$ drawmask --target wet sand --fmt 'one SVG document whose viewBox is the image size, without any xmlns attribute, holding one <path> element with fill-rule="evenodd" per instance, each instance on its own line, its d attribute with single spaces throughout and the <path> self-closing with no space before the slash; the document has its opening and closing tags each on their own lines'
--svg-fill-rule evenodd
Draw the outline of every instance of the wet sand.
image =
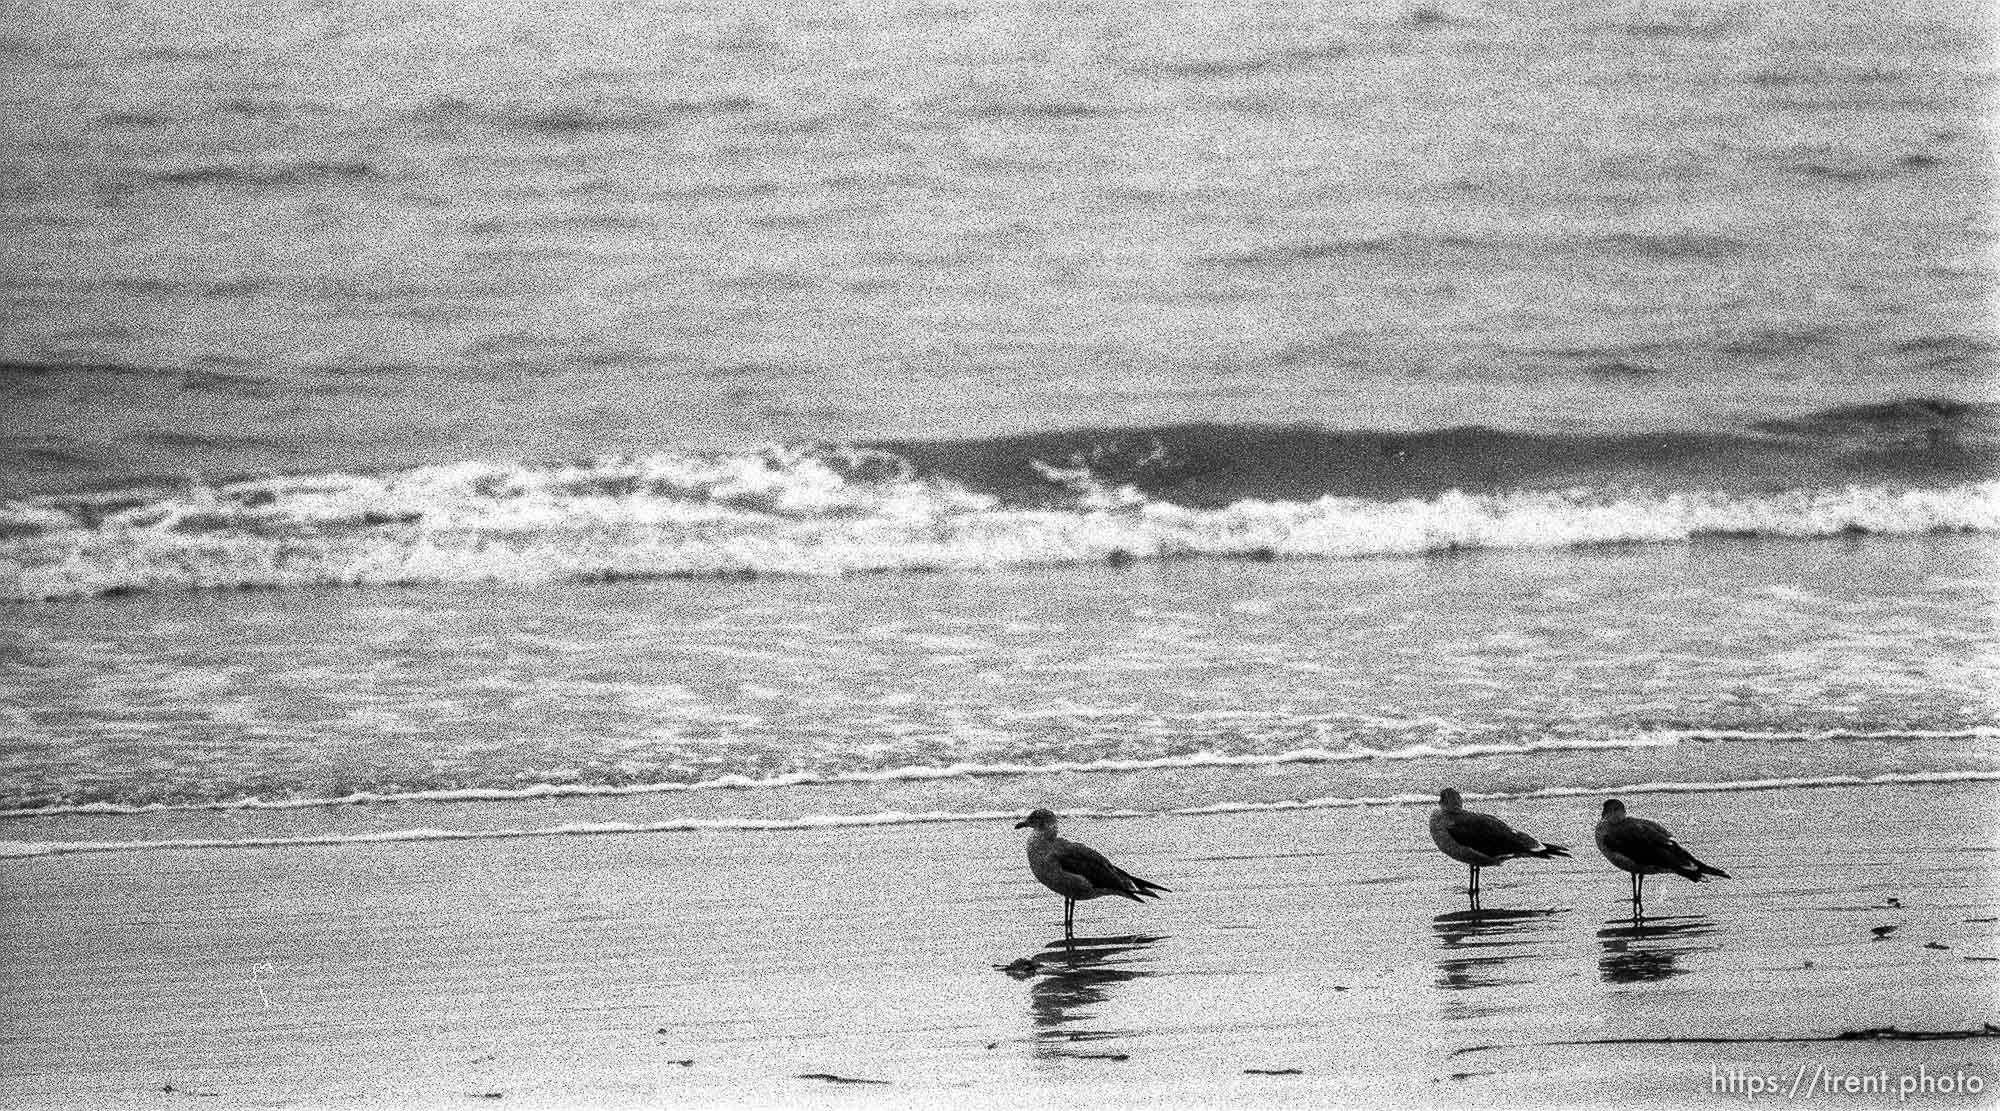
<svg viewBox="0 0 2000 1111">
<path fill-rule="evenodd" d="M 1626 880 L 1589 847 L 1596 799 L 1493 803 L 1514 824 L 1575 848 L 1576 858 L 1487 870 L 1480 914 L 1466 912 L 1464 869 L 1432 849 L 1416 806 L 1070 822 L 1063 831 L 1176 892 L 1160 904 L 1084 903 L 1075 946 L 1061 944 L 1061 901 L 1030 880 L 1010 822 L 865 827 L 814 833 L 714 832 L 65 854 L 0 860 L 0 1104 L 24 1107 L 874 1105 L 984 1106 L 1745 1105 L 1783 1100 L 1834 1106 L 1990 1105 L 2000 1096 L 2000 1038 L 1596 1043 L 1609 1039 L 1823 1039 L 1870 1028 L 1963 1032 L 2000 1019 L 1995 824 L 2000 785 L 1973 784 L 1625 796 L 1735 878 L 1696 886 L 1669 876 L 1648 881 L 1648 918 L 1630 921 Z M 51 839 L 21 821 L 0 833 L 20 841 Z M 1981 1092 L 1938 1091 L 1949 1077 L 1978 1078 Z M 1827 1095 L 1822 1086 L 1852 1075 L 1863 1089 Z M 1049 777 L 1051 806 L 1072 781 Z"/>
</svg>

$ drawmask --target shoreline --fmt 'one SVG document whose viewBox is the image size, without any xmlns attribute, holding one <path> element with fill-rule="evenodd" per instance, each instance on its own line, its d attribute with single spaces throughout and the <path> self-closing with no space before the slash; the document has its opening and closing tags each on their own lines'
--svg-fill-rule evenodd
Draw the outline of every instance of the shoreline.
<svg viewBox="0 0 2000 1111">
<path fill-rule="evenodd" d="M 816 774 L 794 773 L 762 779 L 733 775 L 701 781 L 618 784 L 543 783 L 521 788 L 472 787 L 398 792 L 361 792 L 335 797 L 276 798 L 246 797 L 212 801 L 160 802 L 129 805 L 102 801 L 0 810 L 0 822 L 73 816 L 106 818 L 208 812 L 269 812 L 331 807 L 425 804 L 501 803 L 748 790 L 783 790 L 967 780 L 1191 770 L 1266 769 L 1290 764 L 1327 765 L 1440 757 L 1505 756 L 1668 747 L 1688 741 L 1729 740 L 1789 742 L 1838 740 L 1931 740 L 2000 739 L 2000 727 L 1980 725 L 1949 729 L 1831 729 L 1785 732 L 1691 728 L 1650 730 L 1630 740 L 1573 740 L 1539 744 L 1484 742 L 1453 751 L 1422 743 L 1391 750 L 1310 748 L 1272 754 L 1192 754 L 1145 760 L 1110 759 L 1041 765 L 962 763 L 938 767 L 920 765 L 876 771 Z M 1640 784 L 1476 797 L 1555 797 L 1567 793 L 1772 789 L 1794 787 L 1861 785 L 1884 777 L 1833 776 L 1714 784 Z M 1988 777 L 1988 773 L 1925 773 L 1900 781 L 1913 783 Z M 1391 804 L 1405 799 L 1357 799 L 1357 804 Z M 1129 816 L 1104 812 L 1099 817 Z"/>
<path fill-rule="evenodd" d="M 792 818 L 577 822 L 529 828 L 386 828 L 373 832 L 258 838 L 162 838 L 119 841 L 0 839 L 0 860 L 96 853 L 302 848 L 421 841 L 468 841 L 573 837 L 634 836 L 703 832 L 781 834 L 874 827 L 999 822 L 1016 816 L 1011 808 L 964 811 L 892 811 L 852 814 L 816 814 Z M 525 793 L 514 797 L 452 797 L 452 793 L 267 803 L 260 802 L 174 805 L 129 809 L 53 809 L 46 811 L 0 812 L 0 831 L 13 822 L 79 829 L 102 822 L 134 819 L 199 821 L 203 816 L 228 815 L 241 826 L 245 818 L 348 807 L 414 808 L 449 816 L 462 806 L 495 807 L 525 803 L 563 807 L 704 790 L 699 786 L 644 790 L 615 789 Z M 1916 787 L 2000 783 L 2000 772 L 1961 771 L 1867 776 L 1841 775 L 1738 781 L 1569 786 L 1519 793 L 1466 793 L 1468 802 L 1535 802 L 1626 795 L 1635 797 L 1835 790 L 1863 787 Z M 1097 821 L 1183 818 L 1375 807 L 1428 809 L 1435 800 L 1424 794 L 1408 793 L 1394 796 L 1331 797 L 1209 804 L 1147 812 L 1129 809 L 1069 810 L 1070 817 Z M 878 780 L 862 779 L 790 784 L 786 787 L 832 787 Z M 1060 777 L 1076 773 L 1074 768 L 1009 774 Z M 1986 730 L 1968 730 L 1951 736 L 1987 737 Z M 1168 763 L 1145 771 L 1183 768 L 1184 763 Z M 1090 769 L 1117 772 L 1126 768 Z"/>
</svg>

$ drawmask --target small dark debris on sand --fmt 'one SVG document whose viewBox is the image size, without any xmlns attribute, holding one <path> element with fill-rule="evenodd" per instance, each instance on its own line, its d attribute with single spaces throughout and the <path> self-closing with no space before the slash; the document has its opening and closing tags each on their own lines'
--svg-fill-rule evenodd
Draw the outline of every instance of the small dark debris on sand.
<svg viewBox="0 0 2000 1111">
<path fill-rule="evenodd" d="M 1066 1056 L 1082 1059 L 1091 1059 L 1115 1061 L 1126 1061 L 1130 1059 L 1130 1055 L 1126 1053 L 1067 1053 Z"/>
<path fill-rule="evenodd" d="M 1918 1041 L 1947 1040 L 1962 1040 L 1975 1038 L 2000 1037 L 2000 1027 L 1989 1022 L 1974 1030 L 1918 1031 L 1903 1030 L 1894 1026 L 1867 1028 L 1860 1030 L 1843 1032 L 1830 1040 L 1847 1041 L 1899 1040 Z"/>
<path fill-rule="evenodd" d="M 1935 1031 L 1907 1030 L 1892 1026 L 1845 1031 L 1832 1035 L 1741 1037 L 1720 1036 L 1702 1037 L 1674 1037 L 1600 1038 L 1528 1043 L 1524 1045 L 1490 1045 L 1468 1046 L 1453 1050 L 1448 1056 L 1507 1049 L 1602 1045 L 1735 1044 L 1787 1044 L 1864 1041 L 1937 1041 L 2000 1037 L 2000 1027 L 1988 1021 L 1976 1029 Z"/>
<path fill-rule="evenodd" d="M 828 1073 L 797 1074 L 798 1079 L 820 1080 L 828 1083 L 858 1085 L 889 1085 L 889 1081 L 874 1079 L 845 1077 Z"/>
<path fill-rule="evenodd" d="M 1924 948 L 1936 950 L 1949 950 L 1951 946 L 1935 941 L 1925 943 Z"/>
<path fill-rule="evenodd" d="M 1254 1075 L 1277 1076 L 1302 1075 L 1303 1070 L 1298 1068 L 1271 1069 L 1247 1068 L 1243 1070 L 1245 1074 Z"/>
<path fill-rule="evenodd" d="M 1878 926 L 1871 928 L 1871 932 L 1874 936 L 1874 940 L 1883 940 L 1900 928 L 1899 925 L 1888 925 Z"/>
<path fill-rule="evenodd" d="M 671 1059 L 664 1062 L 664 1064 L 675 1065 L 683 1067 L 692 1067 L 695 1063 L 695 1059 Z"/>
</svg>

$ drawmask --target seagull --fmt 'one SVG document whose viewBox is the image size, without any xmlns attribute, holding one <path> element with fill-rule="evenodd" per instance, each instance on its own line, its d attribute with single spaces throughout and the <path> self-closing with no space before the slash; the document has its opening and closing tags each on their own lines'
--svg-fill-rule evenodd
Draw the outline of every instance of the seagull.
<svg viewBox="0 0 2000 1111">
<path fill-rule="evenodd" d="M 1600 851 L 1612 864 L 1631 873 L 1632 901 L 1635 909 L 1642 907 L 1644 875 L 1671 872 L 1696 882 L 1704 882 L 1707 875 L 1730 878 L 1727 872 L 1701 862 L 1677 842 L 1669 831 L 1655 822 L 1627 816 L 1625 805 L 1619 799 L 1604 802 L 1602 816 L 1595 829 L 1595 840 Z"/>
<path fill-rule="evenodd" d="M 1132 876 L 1089 847 L 1062 839 L 1057 834 L 1057 816 L 1047 808 L 1037 808 L 1014 827 L 1033 829 L 1026 848 L 1029 865 L 1034 875 L 1043 885 L 1065 898 L 1065 938 L 1072 938 L 1075 902 L 1115 894 L 1140 903 L 1146 897 L 1156 898 L 1171 890 L 1154 883 Z"/>
<path fill-rule="evenodd" d="M 1525 856 L 1547 858 L 1571 856 L 1564 846 L 1544 843 L 1510 827 L 1497 817 L 1464 809 L 1460 792 L 1447 787 L 1440 794 L 1438 807 L 1431 813 L 1429 824 L 1431 834 L 1439 849 L 1448 856 L 1470 866 L 1469 895 L 1476 904 L 1479 891 L 1479 872 L 1482 867 L 1497 866 L 1514 857 Z"/>
</svg>

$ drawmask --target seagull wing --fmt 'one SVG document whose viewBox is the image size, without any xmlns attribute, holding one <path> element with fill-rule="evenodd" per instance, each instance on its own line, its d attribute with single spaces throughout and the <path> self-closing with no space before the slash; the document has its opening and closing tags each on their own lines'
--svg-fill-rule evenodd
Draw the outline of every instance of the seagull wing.
<svg viewBox="0 0 2000 1111">
<path fill-rule="evenodd" d="M 1464 847 L 1489 856 L 1502 857 L 1532 852 L 1540 848 L 1541 844 L 1537 839 L 1513 829 L 1503 821 L 1491 815 L 1469 811 L 1464 811 L 1452 816 L 1448 829 L 1451 837 Z"/>
<path fill-rule="evenodd" d="M 1629 818 L 1605 831 L 1602 848 L 1627 857 L 1637 863 L 1697 879 L 1704 874 L 1721 874 L 1698 860 L 1675 840 L 1669 831 L 1657 823 L 1645 819 Z"/>
<path fill-rule="evenodd" d="M 1100 853 L 1090 847 L 1067 841 L 1060 841 L 1053 856 L 1054 862 L 1064 870 L 1084 878 L 1094 887 L 1107 893 L 1116 894 L 1138 901 L 1142 895 L 1157 897 L 1157 893 L 1170 890 L 1131 875 L 1115 865 Z"/>
</svg>

